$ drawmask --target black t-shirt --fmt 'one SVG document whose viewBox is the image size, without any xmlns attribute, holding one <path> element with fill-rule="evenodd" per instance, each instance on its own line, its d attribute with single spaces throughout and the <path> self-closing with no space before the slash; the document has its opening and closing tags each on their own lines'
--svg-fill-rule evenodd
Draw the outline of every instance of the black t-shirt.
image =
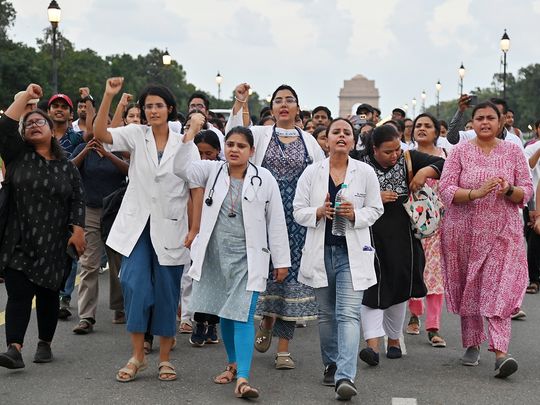
<svg viewBox="0 0 540 405">
<path fill-rule="evenodd" d="M 325 238 L 325 245 L 338 246 L 346 245 L 346 240 L 345 236 L 337 236 L 332 234 L 332 225 L 333 221 L 329 219 L 326 219 Z M 338 192 L 341 188 L 342 184 L 336 186 L 331 176 L 329 176 L 328 191 L 330 195 L 330 201 L 332 202 L 332 206 L 335 207 L 335 202 L 336 196 Z"/>
</svg>

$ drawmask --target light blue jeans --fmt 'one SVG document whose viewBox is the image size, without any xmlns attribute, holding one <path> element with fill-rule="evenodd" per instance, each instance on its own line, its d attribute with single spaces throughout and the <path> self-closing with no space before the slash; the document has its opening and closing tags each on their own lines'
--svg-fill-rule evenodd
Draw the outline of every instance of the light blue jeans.
<svg viewBox="0 0 540 405">
<path fill-rule="evenodd" d="M 335 378 L 336 382 L 344 378 L 354 381 L 356 374 L 357 362 L 360 339 L 360 314 L 362 303 L 363 291 L 354 291 L 351 278 L 347 246 L 325 246 L 324 256 L 326 272 L 328 280 L 328 287 L 314 289 L 319 308 L 318 319 L 322 360 L 325 367 L 331 364 L 336 364 L 337 368 Z"/>
</svg>

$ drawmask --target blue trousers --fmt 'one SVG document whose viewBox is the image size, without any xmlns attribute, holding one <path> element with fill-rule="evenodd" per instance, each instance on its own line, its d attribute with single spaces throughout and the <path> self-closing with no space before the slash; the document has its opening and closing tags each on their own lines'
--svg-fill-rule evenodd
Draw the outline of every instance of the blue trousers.
<svg viewBox="0 0 540 405">
<path fill-rule="evenodd" d="M 147 224 L 129 257 L 123 257 L 120 272 L 120 281 L 124 298 L 124 304 L 127 323 L 126 328 L 130 333 L 144 333 L 148 330 L 153 335 L 168 337 L 176 336 L 176 316 L 180 293 L 180 281 L 184 266 L 164 266 L 159 264 L 158 259 L 151 243 L 149 223 Z"/>
<path fill-rule="evenodd" d="M 326 272 L 328 280 L 328 287 L 314 289 L 319 308 L 318 322 L 319 328 L 321 353 L 324 366 L 336 363 L 337 369 L 335 376 L 335 381 L 345 378 L 354 381 L 356 373 L 358 353 L 360 338 L 360 313 L 362 304 L 363 292 L 353 290 L 352 280 L 350 270 L 347 246 L 325 246 L 325 253 L 324 257 Z"/>
<path fill-rule="evenodd" d="M 243 322 L 220 318 L 221 322 L 221 328 L 222 336 L 228 358 L 229 363 L 237 363 L 237 377 L 248 379 L 250 371 L 253 354 L 255 340 L 254 317 L 259 292 L 253 292 L 253 294 L 247 321 Z"/>
</svg>

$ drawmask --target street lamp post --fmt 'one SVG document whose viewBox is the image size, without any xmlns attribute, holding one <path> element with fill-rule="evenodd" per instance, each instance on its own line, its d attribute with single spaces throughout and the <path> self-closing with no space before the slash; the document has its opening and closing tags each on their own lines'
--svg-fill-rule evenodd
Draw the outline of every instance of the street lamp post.
<svg viewBox="0 0 540 405">
<path fill-rule="evenodd" d="M 459 66 L 458 72 L 460 79 L 460 97 L 463 93 L 463 79 L 465 75 L 465 69 L 462 61 L 460 68 Z"/>
<path fill-rule="evenodd" d="M 52 85 L 54 94 L 58 93 L 58 77 L 57 54 L 57 30 L 61 17 L 61 10 L 56 0 L 52 0 L 48 7 L 48 19 L 51 24 L 52 28 Z"/>
<path fill-rule="evenodd" d="M 507 61 L 506 57 L 508 52 L 510 48 L 510 39 L 505 29 L 502 37 L 500 41 L 500 47 L 503 53 L 503 99 L 506 100 L 506 79 Z"/>
<path fill-rule="evenodd" d="M 437 119 L 439 119 L 440 111 L 440 91 L 442 87 L 442 86 L 439 79 L 438 82 L 436 84 L 437 104 Z"/>
<path fill-rule="evenodd" d="M 169 53 L 167 47 L 166 50 L 162 57 L 162 59 L 163 65 L 168 66 L 172 63 L 172 58 Z"/>
<path fill-rule="evenodd" d="M 219 71 L 218 72 L 215 78 L 218 88 L 218 100 L 220 100 L 221 96 L 221 85 L 223 81 L 223 75 L 222 77 Z"/>
<path fill-rule="evenodd" d="M 426 101 L 426 96 L 427 98 L 426 93 L 424 89 L 421 94 L 422 104 L 422 112 L 425 113 L 426 111 L 425 103 Z"/>
<path fill-rule="evenodd" d="M 412 101 L 412 118 L 414 119 L 416 115 L 415 112 L 417 102 L 416 98 L 413 98 Z"/>
</svg>

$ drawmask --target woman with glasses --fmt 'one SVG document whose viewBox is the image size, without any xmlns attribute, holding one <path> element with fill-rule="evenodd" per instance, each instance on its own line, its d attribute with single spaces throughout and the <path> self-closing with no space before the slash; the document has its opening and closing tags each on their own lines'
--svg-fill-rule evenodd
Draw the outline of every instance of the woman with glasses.
<svg viewBox="0 0 540 405">
<path fill-rule="evenodd" d="M 116 77 L 107 80 L 104 97 L 95 122 L 94 137 L 114 151 L 130 153 L 129 182 L 123 201 L 107 240 L 107 245 L 123 255 L 120 274 L 128 330 L 131 334 L 132 356 L 125 367 L 118 371 L 116 379 L 121 382 L 131 382 L 140 371 L 147 367 L 144 349 L 144 335 L 150 324 L 150 334 L 160 336 L 160 347 L 158 372 L 160 381 L 171 381 L 176 379 L 176 370 L 169 360 L 170 352 L 176 333 L 176 316 L 180 292 L 180 280 L 184 266 L 190 263 L 188 232 L 187 206 L 189 197 L 189 186 L 173 174 L 173 158 L 181 145 L 181 136 L 169 130 L 168 121 L 176 117 L 176 102 L 172 93 L 166 87 L 157 85 L 146 87 L 139 98 L 139 104 L 148 125 L 131 124 L 123 127 L 107 129 L 107 116 L 113 97 L 121 90 L 123 78 Z M 198 150 L 194 146 L 189 159 L 199 160 Z M 202 205 L 202 192 L 200 201 L 196 202 L 193 194 L 194 205 Z"/>
<path fill-rule="evenodd" d="M 6 308 L 6 336 L 8 351 L 0 355 L 0 365 L 13 370 L 25 367 L 21 352 L 31 314 L 32 300 L 36 296 L 36 312 L 38 324 L 38 345 L 33 361 L 37 363 L 47 363 L 53 360 L 51 345 L 57 324 L 59 307 L 59 291 L 70 271 L 72 258 L 66 253 L 68 249 L 73 256 L 81 255 L 85 249 L 84 228 L 84 209 L 80 176 L 75 166 L 67 160 L 62 148 L 52 133 L 53 123 L 46 113 L 40 110 L 31 111 L 23 115 L 27 102 L 42 96 L 41 86 L 30 84 L 24 94 L 16 99 L 0 119 L 0 153 L 7 167 L 6 179 L 9 189 L 9 209 L 4 235 L 0 235 L 1 242 L 0 255 L 0 270 L 5 270 L 5 281 L 8 298 Z"/>
<path fill-rule="evenodd" d="M 289 341 L 293 338 L 296 322 L 316 319 L 317 309 L 314 293 L 312 288 L 298 282 L 298 273 L 300 265 L 301 251 L 304 245 L 306 228 L 296 223 L 293 216 L 293 202 L 298 179 L 306 167 L 315 161 L 323 160 L 325 156 L 318 143 L 312 135 L 295 126 L 295 120 L 300 111 L 298 97 L 294 89 L 287 85 L 281 85 L 274 91 L 270 102 L 271 112 L 276 121 L 274 126 L 251 126 L 254 138 L 255 152 L 250 161 L 269 170 L 277 180 L 281 195 L 287 224 L 292 265 L 283 283 L 277 283 L 270 269 L 266 291 L 260 295 L 256 314 L 264 316 L 256 335 L 255 348 L 260 352 L 266 352 L 270 347 L 272 335 L 279 338 L 275 363 L 276 369 L 292 369 L 296 367 L 289 351 Z M 237 125 L 244 125 L 249 122 L 249 114 L 246 110 L 250 85 L 243 83 L 235 88 L 235 102 L 231 116 L 227 124 L 226 132 Z"/>
</svg>

